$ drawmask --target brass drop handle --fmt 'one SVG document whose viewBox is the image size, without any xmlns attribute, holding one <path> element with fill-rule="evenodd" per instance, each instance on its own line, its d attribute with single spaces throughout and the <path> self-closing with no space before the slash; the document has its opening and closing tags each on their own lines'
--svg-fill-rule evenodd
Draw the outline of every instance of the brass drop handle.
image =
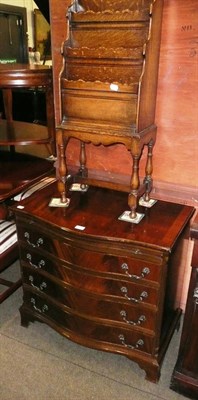
<svg viewBox="0 0 198 400">
<path fill-rule="evenodd" d="M 121 310 L 120 313 L 121 318 L 122 316 L 123 321 L 127 323 L 127 324 L 136 325 L 141 325 L 144 321 L 145 323 L 146 319 L 145 315 L 141 315 L 136 322 L 131 320 L 128 320 L 127 318 L 127 314 L 125 310 Z"/>
<path fill-rule="evenodd" d="M 36 300 L 34 298 L 30 298 L 32 299 L 30 300 L 33 305 L 33 308 L 40 313 L 44 313 L 44 312 L 48 311 L 48 307 L 45 303 L 42 307 L 43 308 L 38 308 L 36 305 Z"/>
<path fill-rule="evenodd" d="M 36 243 L 31 242 L 30 240 L 30 236 L 29 232 L 26 231 L 24 234 L 24 236 L 26 240 L 29 245 L 35 248 L 35 247 L 39 247 L 43 245 L 44 241 L 43 238 L 40 237 L 36 242 Z"/>
<path fill-rule="evenodd" d="M 34 264 L 32 261 L 32 257 L 30 253 L 28 253 L 27 252 L 26 257 L 28 261 L 31 266 L 37 269 L 37 268 L 41 268 L 45 267 L 45 262 L 42 258 L 38 263 L 39 264 Z"/>
<path fill-rule="evenodd" d="M 32 275 L 29 275 L 29 280 L 32 287 L 38 290 L 43 290 L 47 288 L 47 286 L 46 282 L 43 281 L 39 286 L 39 287 L 35 285 L 34 284 L 34 279 Z"/>
<path fill-rule="evenodd" d="M 121 266 L 121 268 L 129 278 L 137 280 L 145 278 L 146 276 L 150 274 L 150 269 L 148 267 L 144 267 L 142 270 L 141 274 L 139 275 L 133 274 L 129 274 L 129 268 L 127 263 L 123 263 Z"/>
<path fill-rule="evenodd" d="M 196 288 L 195 288 L 194 292 L 194 296 L 192 297 L 198 298 L 198 287 Z"/>
<path fill-rule="evenodd" d="M 129 348 L 130 349 L 138 349 L 140 347 L 144 346 L 144 341 L 141 339 L 138 340 L 135 345 L 130 345 L 125 343 L 125 338 L 123 334 L 120 334 L 119 336 L 119 340 L 120 340 L 122 345 L 125 347 Z"/>
<path fill-rule="evenodd" d="M 123 286 L 122 288 L 121 286 L 121 291 L 124 295 L 125 298 L 127 298 L 127 300 L 137 303 L 140 303 L 138 302 L 142 301 L 148 297 L 148 292 L 144 291 L 141 293 L 139 299 L 133 297 L 129 297 L 128 295 L 128 291 L 127 287 Z"/>
<path fill-rule="evenodd" d="M 198 306 L 198 287 L 194 289 L 194 292 L 193 297 L 196 299 L 195 302 Z"/>
</svg>

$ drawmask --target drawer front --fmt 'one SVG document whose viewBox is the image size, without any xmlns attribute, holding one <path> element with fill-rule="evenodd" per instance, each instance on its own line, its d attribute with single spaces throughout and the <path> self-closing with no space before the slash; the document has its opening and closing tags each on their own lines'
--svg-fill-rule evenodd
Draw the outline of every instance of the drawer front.
<svg viewBox="0 0 198 400">
<path fill-rule="evenodd" d="M 84 289 L 89 291 L 93 290 L 102 294 L 102 286 L 95 287 L 97 282 L 104 282 L 103 286 L 107 286 L 103 293 L 117 295 L 122 295 L 126 300 L 128 295 L 130 284 L 134 283 L 134 288 L 140 285 L 141 293 L 145 288 L 145 291 L 150 294 L 143 299 L 148 300 L 150 304 L 154 304 L 158 299 L 158 285 L 153 285 L 149 280 L 141 279 L 131 279 L 125 274 L 116 274 L 90 269 L 83 269 L 83 268 L 68 262 L 60 261 L 55 257 L 47 255 L 46 253 L 21 245 L 20 248 L 21 262 L 24 267 L 30 267 L 38 271 L 44 271 L 55 277 L 76 287 Z M 107 283 L 113 280 L 113 284 Z M 110 291 L 106 288 L 110 287 Z M 106 279 L 99 279 L 103 277 Z"/>
<path fill-rule="evenodd" d="M 38 272 L 40 271 L 44 271 L 63 280 L 67 280 L 66 270 L 66 266 L 64 269 L 63 263 L 56 258 L 51 255 L 51 257 L 48 253 L 33 249 L 26 245 L 20 245 L 20 257 L 22 266 L 25 267 L 31 268 Z"/>
<path fill-rule="evenodd" d="M 139 351 L 150 354 L 154 354 L 155 350 L 155 339 L 154 335 L 145 334 L 145 333 L 133 330 L 129 327 L 117 326 L 109 323 L 93 321 L 93 320 L 75 315 L 68 311 L 63 309 L 56 305 L 48 299 L 40 297 L 38 294 L 34 294 L 25 290 L 24 297 L 26 307 L 29 310 L 40 319 L 50 324 L 50 322 L 59 326 L 71 338 L 78 341 L 77 338 L 81 338 L 81 341 L 85 340 L 86 344 L 93 342 L 99 342 L 100 348 L 104 347 L 105 349 L 108 344 L 120 353 L 126 354 L 132 351 Z"/>
<path fill-rule="evenodd" d="M 55 240 L 53 240 L 53 236 L 51 237 L 44 232 L 43 231 L 41 227 L 36 224 L 30 221 L 29 224 L 26 225 L 22 223 L 18 223 L 17 226 L 17 230 L 19 243 L 22 243 L 27 245 L 30 250 L 32 249 L 39 250 L 43 250 L 53 254 L 58 254 L 60 245 L 59 241 Z M 56 246 L 58 246 L 57 250 Z"/>
<path fill-rule="evenodd" d="M 25 285 L 31 286 L 31 290 L 34 292 L 39 292 L 53 298 L 56 302 L 65 306 L 69 310 L 73 310 L 73 312 L 82 314 L 91 317 L 112 320 L 125 325 L 130 325 L 130 327 L 147 329 L 154 332 L 155 330 L 157 314 L 155 310 L 146 307 L 142 304 L 138 305 L 127 301 L 114 301 L 107 299 L 103 294 L 102 296 L 89 292 L 75 288 L 68 284 L 59 282 L 54 282 L 44 275 L 38 274 L 30 269 L 23 269 L 23 281 Z"/>
<path fill-rule="evenodd" d="M 141 251 L 141 260 L 138 255 L 140 252 L 137 248 L 137 257 L 134 256 L 135 250 L 132 251 L 133 257 L 115 255 L 113 254 L 108 254 L 108 251 L 102 252 L 76 247 L 74 242 L 72 246 L 68 244 L 63 240 L 60 240 L 51 237 L 37 228 L 35 224 L 27 226 L 27 227 L 22 224 L 19 224 L 18 231 L 19 240 L 21 245 L 27 244 L 28 251 L 33 250 L 50 253 L 55 257 L 61 260 L 84 269 L 92 271 L 103 272 L 101 273 L 118 274 L 124 276 L 131 281 L 140 281 L 144 280 L 158 285 L 161 281 L 162 271 L 162 265 L 153 263 L 146 259 L 148 253 L 143 254 Z M 96 241 L 95 247 L 98 251 L 100 247 Z M 112 246 L 108 243 L 110 251 Z M 124 244 L 123 246 L 123 254 L 124 252 Z"/>
<path fill-rule="evenodd" d="M 90 293 L 97 294 L 106 295 L 112 297 L 118 298 L 127 301 L 131 304 L 142 304 L 153 305 L 155 308 L 158 304 L 159 298 L 159 290 L 150 286 L 146 286 L 143 284 L 138 283 L 138 284 L 126 281 L 122 281 L 94 275 L 84 274 L 80 271 L 64 268 L 62 266 L 58 269 L 65 274 L 64 278 L 62 281 L 62 285 L 69 285 L 76 288 L 76 289 L 80 289 Z M 27 279 L 26 274 L 27 273 L 25 268 L 23 268 L 24 279 Z M 35 273 L 35 280 L 40 280 L 40 275 Z M 40 283 L 36 284 L 36 286 L 40 287 Z M 42 280 L 44 278 L 41 276 Z"/>
<path fill-rule="evenodd" d="M 120 256 L 116 256 L 109 254 L 105 254 L 88 250 L 75 248 L 69 248 L 69 246 L 64 245 L 64 250 L 65 258 L 72 263 L 73 262 L 81 267 L 89 270 L 102 272 L 112 274 L 118 274 L 123 276 L 131 281 L 141 281 L 143 280 L 153 282 L 158 284 L 160 282 L 162 269 L 161 266 L 150 263 L 145 260 L 141 260 L 134 258 L 124 257 Z"/>
</svg>

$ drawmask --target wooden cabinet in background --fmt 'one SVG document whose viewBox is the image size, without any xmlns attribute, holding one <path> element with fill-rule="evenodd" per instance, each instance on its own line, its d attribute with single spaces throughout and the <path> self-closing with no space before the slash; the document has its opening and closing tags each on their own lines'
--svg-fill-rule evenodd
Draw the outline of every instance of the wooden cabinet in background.
<svg viewBox="0 0 198 400">
<path fill-rule="evenodd" d="M 171 388 L 177 392 L 196 400 L 198 397 L 198 214 L 192 226 L 190 232 L 191 237 L 194 241 L 194 247 L 192 259 L 192 269 L 186 308 L 179 352 L 177 362 L 172 377 Z"/>
<path fill-rule="evenodd" d="M 53 91 L 52 70 L 49 66 L 41 65 L 18 64 L 14 63 L 12 64 L 0 64 L 0 88 L 2 91 L 5 116 L 5 119 L 0 119 L 0 146 L 13 146 L 22 145 L 43 144 L 51 146 L 52 155 L 56 154 L 54 110 L 53 95 Z M 35 90 L 39 88 L 42 89 L 45 94 L 46 122 L 46 126 L 41 125 L 36 123 L 32 123 L 15 120 L 13 116 L 13 91 L 17 89 L 28 89 L 32 88 Z"/>
</svg>

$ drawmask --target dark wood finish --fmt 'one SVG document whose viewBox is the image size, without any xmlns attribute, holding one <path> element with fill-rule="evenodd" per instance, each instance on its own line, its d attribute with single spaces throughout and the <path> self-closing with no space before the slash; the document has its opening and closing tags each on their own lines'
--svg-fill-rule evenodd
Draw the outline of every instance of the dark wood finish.
<svg viewBox="0 0 198 400">
<path fill-rule="evenodd" d="M 52 71 L 49 67 L 41 66 L 31 66 L 27 64 L 4 64 L 0 66 L 0 87 L 3 93 L 4 106 L 6 119 L 0 119 L 0 146 L 28 145 L 33 144 L 51 144 L 53 154 L 55 154 L 55 128 L 53 98 Z M 49 161 L 26 155 L 16 154 L 13 151 L 9 153 L 2 152 L 0 160 L 0 215 L 1 219 L 5 219 L 9 218 L 8 208 L 7 207 L 13 196 L 19 193 L 41 178 L 52 172 L 53 166 Z M 46 100 L 47 127 L 31 123 L 15 121 L 12 114 L 12 90 L 18 88 L 38 88 L 42 87 L 45 92 Z M 1 266 L 0 271 L 9 267 L 18 256 L 18 251 L 17 242 L 0 255 Z M 16 282 L 8 281 L 0 277 L 0 283 L 8 288 L 0 296 L 1 303 L 21 285 L 21 278 Z"/>
<path fill-rule="evenodd" d="M 15 195 L 21 192 L 36 182 L 44 177 L 53 173 L 54 171 L 54 167 L 52 162 L 47 160 L 36 157 L 26 154 L 22 154 L 18 153 L 10 154 L 10 152 L 1 151 L 0 154 L 0 207 L 7 200 L 11 198 Z"/>
<path fill-rule="evenodd" d="M 0 273 L 3 271 L 15 261 L 19 256 L 18 247 L 16 243 L 8 249 L 3 254 L 0 254 L 0 259 L 1 263 L 0 268 Z M 0 304 L 5 300 L 21 286 L 22 282 L 22 281 L 21 277 L 15 281 L 7 280 L 3 279 L 0 275 L 0 285 L 4 286 L 7 288 L 1 292 L 0 295 Z"/>
<path fill-rule="evenodd" d="M 192 269 L 189 287 L 187 302 L 184 319 L 184 321 L 178 358 L 173 373 L 170 388 L 192 399 L 198 399 L 198 214 L 192 226 L 190 232 L 191 237 L 194 241 L 194 247 L 192 259 Z"/>
<path fill-rule="evenodd" d="M 51 143 L 53 155 L 55 153 L 55 125 L 54 114 L 53 93 L 52 74 L 52 70 L 49 66 L 22 64 L 2 64 L 0 67 L 0 87 L 3 92 L 3 96 L 6 120 L 0 119 L 0 145 L 19 145 L 42 144 Z M 12 112 L 12 90 L 18 88 L 32 88 L 42 87 L 46 95 L 46 105 L 47 127 L 35 124 L 25 122 L 13 121 Z"/>
<path fill-rule="evenodd" d="M 66 201 L 64 188 L 66 180 L 67 166 L 64 158 L 66 145 L 71 137 L 82 141 L 80 157 L 80 171 L 81 181 L 89 183 L 89 179 L 87 175 L 85 147 L 84 143 L 102 144 L 106 146 L 120 143 L 125 145 L 132 155 L 132 171 L 128 201 L 129 208 L 131 212 L 131 218 L 135 218 L 140 186 L 139 171 L 139 165 L 144 148 L 147 148 L 147 155 L 145 164 L 145 177 L 143 183 L 146 201 L 148 201 L 152 187 L 152 152 L 156 137 L 155 110 L 158 71 L 163 0 L 150 1 L 152 0 L 139 1 L 133 0 L 117 1 L 107 0 L 102 2 L 89 0 L 77 0 L 67 10 L 68 35 L 63 47 L 64 67 L 61 78 L 62 119 L 59 127 L 58 140 L 59 159 L 63 162 L 60 166 L 60 189 L 62 202 Z M 118 184 L 115 184 L 115 189 L 119 188 Z"/>
<path fill-rule="evenodd" d="M 8 206 L 13 203 L 13 198 L 15 195 L 20 193 L 41 179 L 53 173 L 54 169 L 53 164 L 49 161 L 28 155 L 25 155 L 17 153 L 12 154 L 9 152 L 2 151 L 0 154 L 0 220 L 9 220 L 12 218 Z M 16 242 L 7 249 L 7 250 L 0 252 L 0 273 L 10 266 L 19 256 L 18 244 Z M 0 293 L 0 304 L 15 291 L 21 284 L 21 277 L 16 281 L 6 280 L 0 277 L 0 284 L 6 286 L 6 289 Z M 2 246 L 2 241 L 1 232 L 0 233 L 0 241 Z"/>
<path fill-rule="evenodd" d="M 194 211 L 193 207 L 158 201 L 153 208 L 145 210 L 138 206 L 138 211 L 144 211 L 146 215 L 139 225 L 118 220 L 118 218 L 127 205 L 127 193 L 106 189 L 90 187 L 86 193 L 72 192 L 69 208 L 50 207 L 49 202 L 52 197 L 57 197 L 59 192 L 56 183 L 40 191 L 39 202 L 36 195 L 22 202 L 23 210 L 12 206 L 12 211 L 15 213 L 19 243 L 24 296 L 24 300 L 21 309 L 21 324 L 27 327 L 30 321 L 38 320 L 46 323 L 64 336 L 76 342 L 89 347 L 121 354 L 138 363 L 146 372 L 147 379 L 156 382 L 159 378 L 161 365 L 167 348 L 182 311 L 175 304 L 180 263 L 182 240 L 186 233 L 188 223 Z"/>
</svg>

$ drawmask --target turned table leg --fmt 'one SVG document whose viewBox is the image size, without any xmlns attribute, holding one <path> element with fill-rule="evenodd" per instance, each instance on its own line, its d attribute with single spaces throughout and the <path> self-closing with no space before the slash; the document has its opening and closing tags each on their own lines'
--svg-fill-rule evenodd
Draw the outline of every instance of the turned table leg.
<svg viewBox="0 0 198 400">
<path fill-rule="evenodd" d="M 147 147 L 148 147 L 147 159 L 145 171 L 145 177 L 144 182 L 146 191 L 145 189 L 145 192 L 144 197 L 145 201 L 149 201 L 150 199 L 150 193 L 152 189 L 152 181 L 153 163 L 152 159 L 153 155 L 153 148 L 154 144 L 152 140 L 148 145 Z"/>
<path fill-rule="evenodd" d="M 87 177 L 88 175 L 88 171 L 86 165 L 87 157 L 86 159 L 86 154 L 85 143 L 81 141 L 80 144 L 80 155 L 79 160 L 80 164 L 79 173 L 81 177 Z"/>
<path fill-rule="evenodd" d="M 13 118 L 12 111 L 12 90 L 7 88 L 2 90 L 3 96 L 3 100 L 5 113 L 5 117 L 8 122 L 12 122 Z"/>
<path fill-rule="evenodd" d="M 46 93 L 45 91 L 46 99 L 46 110 L 47 122 L 48 134 L 50 139 L 50 143 L 53 156 L 56 156 L 56 149 L 55 126 L 55 117 L 54 112 L 53 97 L 53 93 L 52 86 L 48 86 L 50 87 L 46 87 Z"/>
<path fill-rule="evenodd" d="M 69 140 L 64 138 L 63 132 L 60 129 L 57 133 L 57 152 L 59 164 L 58 165 L 58 190 L 60 194 L 62 203 L 67 203 L 67 196 L 66 198 L 67 190 L 67 174 L 66 155 L 66 146 L 68 141 Z"/>
<path fill-rule="evenodd" d="M 140 155 L 133 155 L 132 153 L 133 160 L 133 164 L 131 180 L 131 190 L 128 197 L 128 204 L 131 211 L 130 216 L 131 219 L 136 218 L 136 213 L 138 197 L 138 190 L 140 185 L 139 174 L 139 165 Z"/>
</svg>

